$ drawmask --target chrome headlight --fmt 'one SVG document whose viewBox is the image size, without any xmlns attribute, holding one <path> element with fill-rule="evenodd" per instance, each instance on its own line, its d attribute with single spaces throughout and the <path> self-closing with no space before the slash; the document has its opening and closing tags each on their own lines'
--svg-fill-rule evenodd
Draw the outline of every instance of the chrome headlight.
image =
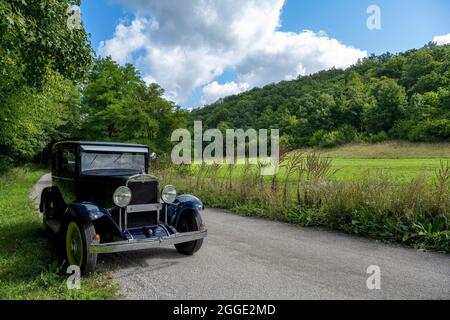
<svg viewBox="0 0 450 320">
<path fill-rule="evenodd" d="M 164 202 L 170 204 L 174 202 L 175 202 L 177 195 L 176 189 L 174 186 L 170 185 L 166 186 L 165 186 L 162 192 L 161 197 Z"/>
<path fill-rule="evenodd" d="M 120 186 L 122 187 L 117 188 L 113 196 L 113 201 L 116 206 L 123 208 L 129 205 L 131 201 L 132 196 L 132 192 L 129 188 L 125 186 Z"/>
</svg>

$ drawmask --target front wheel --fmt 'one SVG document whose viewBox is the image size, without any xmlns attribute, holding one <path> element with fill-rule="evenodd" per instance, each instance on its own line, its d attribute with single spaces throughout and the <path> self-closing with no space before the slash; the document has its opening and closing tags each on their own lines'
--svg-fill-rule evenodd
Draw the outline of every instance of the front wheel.
<svg viewBox="0 0 450 320">
<path fill-rule="evenodd" d="M 80 267 L 80 271 L 84 276 L 95 270 L 97 262 L 97 254 L 89 253 L 89 246 L 95 236 L 95 228 L 91 222 L 86 223 L 82 223 L 73 218 L 71 218 L 67 226 L 65 240 L 65 247 L 66 257 L 68 264 Z"/>
<path fill-rule="evenodd" d="M 181 233 L 198 231 L 200 228 L 200 224 L 196 219 L 195 215 L 191 214 L 184 214 L 180 216 L 177 226 L 177 232 Z M 203 239 L 200 239 L 189 242 L 177 244 L 176 243 L 175 247 L 179 253 L 186 255 L 192 255 L 199 251 L 203 243 Z"/>
</svg>

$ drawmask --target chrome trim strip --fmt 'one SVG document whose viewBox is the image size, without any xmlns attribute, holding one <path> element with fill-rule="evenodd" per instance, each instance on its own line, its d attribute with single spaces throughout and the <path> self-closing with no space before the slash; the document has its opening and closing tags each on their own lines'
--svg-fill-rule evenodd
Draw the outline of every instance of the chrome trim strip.
<svg viewBox="0 0 450 320">
<path fill-rule="evenodd" d="M 165 224 L 168 224 L 168 207 L 166 204 L 165 209 Z"/>
<path fill-rule="evenodd" d="M 205 228 L 205 230 L 198 231 L 185 233 L 181 233 L 169 236 L 158 238 L 154 238 L 147 240 L 132 240 L 101 244 L 94 242 L 89 246 L 89 252 L 96 254 L 111 253 L 115 253 L 129 251 L 135 251 L 148 249 L 188 242 L 197 240 L 205 238 L 208 232 Z"/>
<path fill-rule="evenodd" d="M 126 208 L 127 213 L 135 213 L 153 211 L 158 211 L 162 209 L 162 204 L 158 203 L 156 204 L 151 204 L 135 205 L 131 205 Z"/>
<path fill-rule="evenodd" d="M 126 231 L 128 228 L 128 211 L 126 208 L 124 215 L 124 229 L 122 229 Z"/>
<path fill-rule="evenodd" d="M 120 208 L 119 211 L 119 228 L 122 232 L 122 210 L 124 209 Z"/>
<path fill-rule="evenodd" d="M 159 180 L 157 177 L 149 175 L 144 173 L 145 174 L 140 174 L 132 176 L 127 179 L 126 185 L 128 186 L 129 184 L 129 182 L 150 182 L 155 181 L 159 182 Z"/>
<path fill-rule="evenodd" d="M 148 154 L 148 148 L 143 147 L 123 146 L 116 146 L 94 145 L 81 145 L 81 147 L 82 151 L 87 152 L 108 152 L 129 153 Z"/>
</svg>

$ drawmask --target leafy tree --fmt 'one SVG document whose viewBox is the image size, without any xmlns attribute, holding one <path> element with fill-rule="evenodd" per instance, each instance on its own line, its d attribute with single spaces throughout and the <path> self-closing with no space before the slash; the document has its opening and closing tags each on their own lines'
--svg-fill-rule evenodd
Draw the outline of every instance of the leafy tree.
<svg viewBox="0 0 450 320">
<path fill-rule="evenodd" d="M 45 73 L 48 67 L 58 72 L 66 78 L 75 81 L 83 78 L 90 65 L 92 51 L 87 34 L 82 26 L 74 28 L 68 22 L 72 13 L 70 7 L 74 5 L 79 5 L 81 1 L 65 0 L 42 0 L 38 1 L 22 0 L 0 1 L 0 61 L 0 74 L 3 80 L 0 90 L 7 90 L 19 85 L 26 84 L 33 87 L 41 84 L 45 77 Z"/>
<path fill-rule="evenodd" d="M 185 113 L 177 106 L 163 98 L 164 90 L 156 84 L 147 85 L 141 78 L 139 73 L 133 65 L 120 66 L 109 57 L 96 59 L 83 89 L 82 108 L 83 119 L 80 137 L 84 139 L 95 140 L 134 142 L 149 144 L 154 150 L 164 152 L 170 150 L 171 146 L 170 138 L 172 131 L 184 125 Z"/>
<path fill-rule="evenodd" d="M 39 1 L 21 0 L 11 0 L 9 1 L 0 1 L 0 170 L 4 169 L 9 163 L 32 159 L 45 148 L 50 142 L 71 136 L 79 124 L 79 91 L 77 85 L 84 77 L 91 63 L 92 51 L 87 34 L 81 24 L 75 29 L 67 22 L 72 13 L 70 9 L 72 5 L 79 5 L 79 1 L 61 0 L 43 0 Z"/>
<path fill-rule="evenodd" d="M 121 117 L 120 113 L 127 109 L 127 105 L 135 89 L 143 83 L 138 72 L 132 65 L 127 65 L 122 67 L 108 57 L 96 59 L 88 76 L 88 80 L 83 89 L 82 110 L 84 119 L 82 129 L 83 135 L 86 139 L 97 140 L 111 140 L 119 133 L 117 126 L 121 123 L 114 120 Z"/>
<path fill-rule="evenodd" d="M 79 125 L 80 113 L 79 92 L 77 87 L 69 80 L 65 79 L 56 72 L 48 72 L 43 80 L 43 85 L 40 92 L 28 87 L 22 87 L 16 90 L 13 95 L 6 99 L 7 108 L 0 109 L 1 124 L 0 129 L 0 150 L 4 158 L 9 157 L 9 161 L 30 160 L 38 153 L 42 151 L 51 141 L 57 141 L 69 137 Z"/>
<path fill-rule="evenodd" d="M 386 132 L 393 128 L 396 122 L 404 116 L 407 99 L 404 88 L 397 84 L 395 80 L 383 78 L 376 83 L 373 89 L 373 95 L 377 101 L 376 105 L 372 106 L 367 112 L 365 122 L 370 133 L 378 133 L 382 131 Z"/>
</svg>

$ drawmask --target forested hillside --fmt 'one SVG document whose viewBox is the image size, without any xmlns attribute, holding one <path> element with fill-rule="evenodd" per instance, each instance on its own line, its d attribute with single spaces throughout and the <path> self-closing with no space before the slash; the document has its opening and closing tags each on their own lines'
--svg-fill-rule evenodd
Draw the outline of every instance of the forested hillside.
<svg viewBox="0 0 450 320">
<path fill-rule="evenodd" d="M 273 84 L 237 95 L 224 98 L 209 106 L 192 112 L 191 119 L 203 120 L 206 127 L 217 127 L 223 130 L 227 128 L 279 128 L 285 145 L 290 148 L 298 148 L 308 146 L 330 147 L 354 141 L 377 142 L 392 139 L 427 142 L 450 141 L 450 46 L 439 46 L 431 43 L 423 48 L 396 55 L 387 53 L 380 56 L 372 56 L 345 70 L 335 70 L 323 71 L 313 75 L 300 77 L 296 80 Z"/>
</svg>

